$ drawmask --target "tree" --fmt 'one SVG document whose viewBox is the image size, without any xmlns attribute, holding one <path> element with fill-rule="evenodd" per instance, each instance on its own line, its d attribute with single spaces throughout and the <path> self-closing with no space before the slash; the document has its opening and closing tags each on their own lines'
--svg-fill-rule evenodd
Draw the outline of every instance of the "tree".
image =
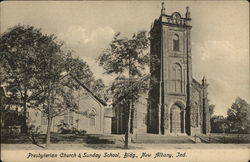
<svg viewBox="0 0 250 162">
<path fill-rule="evenodd" d="M 42 106 L 37 108 L 43 113 L 47 115 L 48 123 L 46 137 L 46 146 L 50 145 L 50 132 L 53 118 L 57 116 L 63 115 L 69 111 L 74 111 L 78 110 L 76 98 L 73 93 L 80 87 L 79 80 L 86 86 L 90 86 L 94 80 L 93 74 L 90 70 L 89 66 L 82 60 L 78 58 L 74 58 L 71 51 L 65 52 L 61 50 L 61 46 L 55 42 L 52 42 L 46 49 L 49 51 L 43 51 L 43 55 L 40 55 L 39 60 L 43 60 L 40 65 L 42 66 L 38 68 L 40 70 L 37 77 L 40 87 L 44 92 L 39 96 L 44 101 Z"/>
<path fill-rule="evenodd" d="M 78 89 L 80 85 L 77 83 L 75 81 L 73 77 L 77 78 L 77 79 L 85 84 L 85 86 L 90 87 L 92 87 L 91 86 L 95 80 L 94 79 L 93 74 L 86 62 L 81 59 L 78 57 L 73 57 L 73 51 L 68 51 L 66 55 L 66 58 L 65 63 L 66 61 L 64 72 L 65 75 L 63 76 L 66 77 L 67 75 L 67 80 L 66 80 L 69 87 L 73 88 Z M 72 77 L 69 77 L 70 76 Z"/>
<path fill-rule="evenodd" d="M 105 85 L 102 79 L 96 79 L 98 80 L 94 80 L 92 83 L 91 88 L 94 93 L 95 91 L 95 93 L 98 97 L 104 99 L 102 100 L 107 100 L 106 97 L 107 94 L 105 93 L 107 93 L 106 90 L 107 87 Z"/>
<path fill-rule="evenodd" d="M 130 73 L 131 76 L 142 76 L 145 69 L 149 62 L 149 54 L 148 52 L 149 42 L 146 31 L 139 31 L 138 33 L 133 35 L 131 39 L 125 38 L 120 36 L 120 33 L 118 33 L 114 36 L 113 40 L 110 44 L 109 48 L 108 48 L 98 57 L 98 61 L 101 66 L 103 66 L 105 73 L 109 74 L 116 73 L 114 74 L 119 74 Z"/>
<path fill-rule="evenodd" d="M 220 116 L 218 116 L 216 115 L 212 117 L 211 120 L 211 132 L 214 133 L 223 133 L 228 130 L 225 130 L 226 126 L 227 124 L 228 126 L 228 124 L 225 117 L 223 116 L 218 115 Z"/>
<path fill-rule="evenodd" d="M 35 79 L 34 75 L 37 75 L 36 67 L 39 63 L 37 57 L 39 51 L 43 50 L 46 43 L 47 36 L 43 35 L 40 31 L 40 29 L 36 29 L 31 26 L 22 25 L 18 25 L 8 30 L 10 31 L 2 34 L 0 40 L 0 47 L 1 51 L 0 56 L 2 73 L 1 77 L 2 83 L 4 83 L 12 101 L 12 103 L 22 107 L 22 111 L 24 116 L 26 115 L 27 108 L 37 107 L 34 103 L 37 103 L 37 96 L 41 93 L 38 89 L 38 85 Z M 26 133 L 27 131 L 26 117 L 22 122 L 22 132 Z"/>
<path fill-rule="evenodd" d="M 137 99 L 138 93 L 141 91 L 136 91 L 138 88 L 135 82 L 136 80 L 140 80 L 140 76 L 141 77 L 145 75 L 145 70 L 148 65 L 149 61 L 149 49 L 148 51 L 149 44 L 149 40 L 147 36 L 147 31 L 140 31 L 133 35 L 131 39 L 125 38 L 120 36 L 120 33 L 117 33 L 114 38 L 110 45 L 98 58 L 99 65 L 103 66 L 105 73 L 110 74 L 114 73 L 119 75 L 113 83 L 111 87 L 113 91 L 114 101 L 116 103 L 121 103 L 127 107 L 125 117 L 126 115 L 125 139 L 125 143 L 124 147 L 128 149 L 128 144 L 129 124 L 130 122 L 130 132 L 133 133 L 133 103 L 135 103 Z"/>
<path fill-rule="evenodd" d="M 232 105 L 231 108 L 228 109 L 227 114 L 227 121 L 229 122 L 230 128 L 229 126 L 230 132 L 245 133 L 250 133 L 250 105 L 243 99 L 239 97 L 237 97 L 235 101 Z"/>
<path fill-rule="evenodd" d="M 46 137 L 46 145 L 50 145 L 50 131 L 53 117 L 64 114 L 66 110 L 74 110 L 78 108 L 73 94 L 73 91 L 79 88 L 79 83 L 74 79 L 76 78 L 85 84 L 90 86 L 94 80 L 93 75 L 88 66 L 85 62 L 78 58 L 74 58 L 71 51 L 66 52 L 62 50 L 63 43 L 56 41 L 56 37 L 53 35 L 46 35 L 42 33 L 40 29 L 35 29 L 33 26 L 19 25 L 12 28 L 1 36 L 0 42 L 1 56 L 1 69 L 1 73 L 3 77 L 1 80 L 6 86 L 11 98 L 15 102 L 14 104 L 21 106 L 25 116 L 28 108 L 39 110 L 47 116 L 48 121 Z M 27 128 L 26 117 L 24 117 L 23 126 Z"/>
</svg>

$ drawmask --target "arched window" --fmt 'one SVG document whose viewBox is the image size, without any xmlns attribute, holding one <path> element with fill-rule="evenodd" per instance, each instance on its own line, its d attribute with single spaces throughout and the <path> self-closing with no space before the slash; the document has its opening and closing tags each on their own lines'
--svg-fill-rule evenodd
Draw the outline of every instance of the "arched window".
<svg viewBox="0 0 250 162">
<path fill-rule="evenodd" d="M 73 111 L 69 111 L 69 124 L 72 125 L 73 125 Z"/>
<path fill-rule="evenodd" d="M 179 51 L 179 38 L 178 34 L 174 34 L 173 39 L 173 50 L 175 51 Z"/>
<path fill-rule="evenodd" d="M 66 124 L 73 125 L 73 111 L 67 110 L 66 111 L 64 115 L 64 121 Z"/>
<path fill-rule="evenodd" d="M 41 117 L 41 125 L 47 125 L 48 120 L 47 117 L 46 113 L 42 112 Z"/>
<path fill-rule="evenodd" d="M 91 110 L 90 114 L 89 112 L 89 126 L 94 127 L 95 127 L 96 123 L 96 112 L 94 110 Z"/>
<path fill-rule="evenodd" d="M 174 64 L 173 66 L 172 77 L 173 81 L 172 79 L 173 86 L 172 87 L 175 93 L 176 92 L 182 92 L 182 70 L 181 65 L 177 64 Z"/>
</svg>

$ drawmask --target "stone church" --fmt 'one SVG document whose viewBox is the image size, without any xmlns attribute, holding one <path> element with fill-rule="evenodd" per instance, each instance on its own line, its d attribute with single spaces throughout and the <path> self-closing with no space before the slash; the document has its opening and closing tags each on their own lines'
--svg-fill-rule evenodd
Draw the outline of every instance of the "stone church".
<svg viewBox="0 0 250 162">
<path fill-rule="evenodd" d="M 134 133 L 149 133 L 171 135 L 188 134 L 186 135 L 205 134 L 210 133 L 210 116 L 208 106 L 207 89 L 208 85 L 204 76 L 201 84 L 192 77 L 192 63 L 191 40 L 191 18 L 188 6 L 186 10 L 185 16 L 181 16 L 177 11 L 168 16 L 165 12 L 164 4 L 162 4 L 161 14 L 159 18 L 154 21 L 150 31 L 150 56 L 151 60 L 150 65 L 150 88 L 148 94 L 142 95 L 138 102 L 135 104 L 133 125 Z M 124 124 L 123 110 L 119 106 L 119 110 L 115 108 L 116 116 L 113 120 L 112 133 L 124 133 Z"/>
</svg>

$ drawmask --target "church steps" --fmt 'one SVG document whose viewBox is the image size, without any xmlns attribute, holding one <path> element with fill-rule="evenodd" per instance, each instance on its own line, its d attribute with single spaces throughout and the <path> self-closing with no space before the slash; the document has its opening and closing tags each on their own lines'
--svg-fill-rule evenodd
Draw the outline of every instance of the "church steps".
<svg viewBox="0 0 250 162">
<path fill-rule="evenodd" d="M 149 134 L 137 134 L 133 136 L 133 141 L 136 143 L 159 143 L 157 144 L 164 143 L 174 143 L 172 144 L 177 143 L 195 143 L 194 140 L 190 139 L 190 137 L 186 135 L 181 135 L 177 136 L 171 135 L 165 135 Z"/>
</svg>

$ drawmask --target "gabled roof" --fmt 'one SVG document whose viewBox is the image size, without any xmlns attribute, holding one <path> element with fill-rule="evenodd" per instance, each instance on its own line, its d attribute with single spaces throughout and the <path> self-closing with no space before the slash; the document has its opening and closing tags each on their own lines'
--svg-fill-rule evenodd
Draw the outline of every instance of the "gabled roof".
<svg viewBox="0 0 250 162">
<path fill-rule="evenodd" d="M 10 98 L 11 100 L 11 98 L 7 96 L 6 92 L 4 87 L 0 86 L 0 99 L 4 102 L 1 104 L 5 105 L 8 104 L 13 103 L 13 101 L 11 102 Z"/>
<path fill-rule="evenodd" d="M 202 88 L 203 87 L 201 83 L 200 83 L 196 80 L 193 78 L 192 79 L 192 83 L 196 86 L 200 88 Z"/>
<path fill-rule="evenodd" d="M 1 85 L 0 90 L 1 97 L 4 96 L 2 97 L 6 97 L 6 94 L 4 89 Z"/>
<path fill-rule="evenodd" d="M 104 106 L 107 106 L 107 103 L 100 98 L 96 95 L 87 87 L 78 79 L 75 77 L 71 75 L 72 78 L 83 88 L 93 97 Z"/>
</svg>

